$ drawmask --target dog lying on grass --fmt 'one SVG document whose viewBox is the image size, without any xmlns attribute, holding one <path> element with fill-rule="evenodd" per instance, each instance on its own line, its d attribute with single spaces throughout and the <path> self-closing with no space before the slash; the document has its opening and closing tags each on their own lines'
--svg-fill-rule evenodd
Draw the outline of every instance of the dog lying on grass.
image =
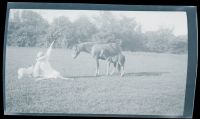
<svg viewBox="0 0 200 119">
<path fill-rule="evenodd" d="M 62 76 L 61 75 L 59 72 L 55 71 L 51 72 L 51 74 L 47 75 L 40 75 L 34 76 L 33 74 L 34 68 L 33 64 L 32 66 L 25 68 L 19 68 L 17 74 L 18 72 L 18 79 L 23 79 L 21 78 L 27 77 L 32 78 L 30 77 L 35 78 L 36 78 L 36 82 L 37 81 L 45 79 L 69 79 L 71 78 L 66 78 Z"/>
<path fill-rule="evenodd" d="M 19 68 L 18 71 L 18 79 L 20 79 L 24 77 L 33 77 L 33 74 L 32 76 L 34 67 L 32 64 L 32 66 L 25 68 Z"/>
</svg>

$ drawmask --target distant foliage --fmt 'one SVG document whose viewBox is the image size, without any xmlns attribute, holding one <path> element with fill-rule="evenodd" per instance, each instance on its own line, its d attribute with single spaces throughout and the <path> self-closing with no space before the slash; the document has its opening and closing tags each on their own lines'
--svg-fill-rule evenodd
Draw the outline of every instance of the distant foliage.
<svg viewBox="0 0 200 119">
<path fill-rule="evenodd" d="M 81 16 L 73 22 L 70 21 L 68 17 L 60 16 L 62 17 L 55 18 L 50 25 L 42 16 L 37 13 L 32 11 L 27 11 L 25 10 L 20 13 L 18 12 L 15 13 L 13 18 L 9 19 L 7 41 L 7 46 L 28 47 L 48 47 L 50 43 L 54 40 L 56 40 L 54 47 L 63 48 L 71 48 L 75 44 L 86 42 L 102 42 L 106 43 L 113 42 L 121 43 L 122 49 L 126 51 L 138 51 L 159 52 L 178 53 L 178 54 L 187 52 L 187 36 L 175 36 L 173 33 L 173 29 L 160 28 L 159 30 L 155 31 L 151 31 L 143 33 L 141 30 L 141 26 L 135 20 L 131 18 L 123 17 L 121 19 L 117 19 L 113 16 L 111 12 L 101 12 L 100 16 L 95 16 L 92 21 L 86 16 Z"/>
<path fill-rule="evenodd" d="M 147 32 L 145 35 L 145 46 L 147 49 L 147 51 L 153 52 L 157 52 L 161 53 L 165 52 L 174 53 L 186 53 L 187 51 L 187 37 L 185 36 L 175 36 L 172 29 L 166 29 L 160 28 L 159 30 L 155 31 Z"/>
<path fill-rule="evenodd" d="M 68 18 L 64 17 L 59 17 L 55 19 L 54 20 L 49 29 L 47 35 L 46 33 L 46 37 L 45 41 L 46 41 L 45 45 L 47 48 L 49 44 L 54 40 L 58 41 L 60 42 L 55 42 L 55 47 L 64 47 L 69 45 L 72 41 L 72 38 L 71 40 L 73 33 L 73 26 Z"/>
<path fill-rule="evenodd" d="M 21 13 L 21 17 L 17 12 L 18 15 L 15 15 L 13 19 L 11 19 L 8 25 L 8 45 L 10 45 L 22 47 L 30 47 L 41 46 L 43 45 L 41 41 L 44 41 L 43 37 L 44 38 L 48 31 L 49 25 L 47 21 L 43 19 L 40 15 L 34 12 L 30 11 L 24 11 Z"/>
</svg>

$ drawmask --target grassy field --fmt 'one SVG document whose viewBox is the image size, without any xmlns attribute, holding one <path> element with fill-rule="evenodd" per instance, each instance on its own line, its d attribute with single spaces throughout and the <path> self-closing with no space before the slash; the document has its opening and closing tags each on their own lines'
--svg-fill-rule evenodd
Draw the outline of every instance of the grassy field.
<svg viewBox="0 0 200 119">
<path fill-rule="evenodd" d="M 20 67 L 25 67 L 34 63 L 37 52 L 45 49 L 33 48 L 20 48 L 8 47 L 6 50 L 5 86 L 6 96 L 5 104 L 7 113 L 70 113 L 112 114 L 156 115 L 183 115 L 185 93 L 187 60 L 187 55 L 162 54 L 152 53 L 143 53 L 137 52 L 133 53 L 129 52 L 124 52 L 126 58 L 125 71 L 125 75 L 122 79 L 117 73 L 112 76 L 105 76 L 106 72 L 106 63 L 103 61 L 100 62 L 100 77 L 94 77 L 95 71 L 95 60 L 88 54 L 82 53 L 77 59 L 73 60 L 70 51 L 63 49 L 53 49 L 50 62 L 54 68 L 61 72 L 62 75 L 66 77 L 73 77 L 75 80 L 63 80 L 59 79 L 53 80 L 47 80 L 35 81 L 34 78 L 29 78 L 17 79 L 17 69 Z"/>
</svg>

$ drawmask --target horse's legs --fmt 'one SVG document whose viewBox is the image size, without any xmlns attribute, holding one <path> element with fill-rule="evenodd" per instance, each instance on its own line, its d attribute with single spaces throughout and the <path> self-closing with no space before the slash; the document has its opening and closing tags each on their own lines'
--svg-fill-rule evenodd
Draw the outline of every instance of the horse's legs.
<svg viewBox="0 0 200 119">
<path fill-rule="evenodd" d="M 124 71 L 124 66 L 122 66 L 121 71 L 121 77 L 123 77 L 125 72 Z"/>
<path fill-rule="evenodd" d="M 113 63 L 113 68 L 111 73 L 110 74 L 110 75 L 114 74 L 114 73 L 116 69 L 116 68 Z"/>
<path fill-rule="evenodd" d="M 96 72 L 95 76 L 99 75 L 99 61 L 100 60 L 96 59 L 96 64 L 97 64 L 96 68 Z"/>
<path fill-rule="evenodd" d="M 108 60 L 107 63 L 107 75 L 109 75 L 110 62 Z"/>
</svg>

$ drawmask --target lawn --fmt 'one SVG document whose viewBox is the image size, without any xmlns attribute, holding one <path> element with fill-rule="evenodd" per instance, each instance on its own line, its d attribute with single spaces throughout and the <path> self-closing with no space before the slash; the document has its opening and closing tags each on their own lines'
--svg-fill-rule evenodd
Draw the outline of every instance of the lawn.
<svg viewBox="0 0 200 119">
<path fill-rule="evenodd" d="M 53 67 L 60 72 L 65 77 L 73 77 L 75 80 L 64 80 L 60 79 L 35 81 L 35 78 L 27 78 L 17 79 L 17 69 L 21 67 L 26 67 L 35 63 L 35 58 L 38 51 L 45 49 L 35 48 L 20 48 L 8 47 L 6 50 L 5 77 L 5 101 L 6 113 L 59 113 L 74 114 L 78 113 L 87 114 L 123 114 L 146 115 L 182 115 L 184 108 L 185 89 L 186 83 L 187 61 L 187 55 L 163 54 L 156 53 L 128 52 L 123 52 L 126 57 L 125 72 L 125 76 L 121 78 L 117 73 L 112 76 L 106 76 L 106 65 L 105 61 L 100 61 L 100 76 L 95 78 L 95 60 L 88 54 L 82 52 L 76 60 L 72 59 L 70 50 L 64 49 L 53 49 L 50 61 Z"/>
</svg>

